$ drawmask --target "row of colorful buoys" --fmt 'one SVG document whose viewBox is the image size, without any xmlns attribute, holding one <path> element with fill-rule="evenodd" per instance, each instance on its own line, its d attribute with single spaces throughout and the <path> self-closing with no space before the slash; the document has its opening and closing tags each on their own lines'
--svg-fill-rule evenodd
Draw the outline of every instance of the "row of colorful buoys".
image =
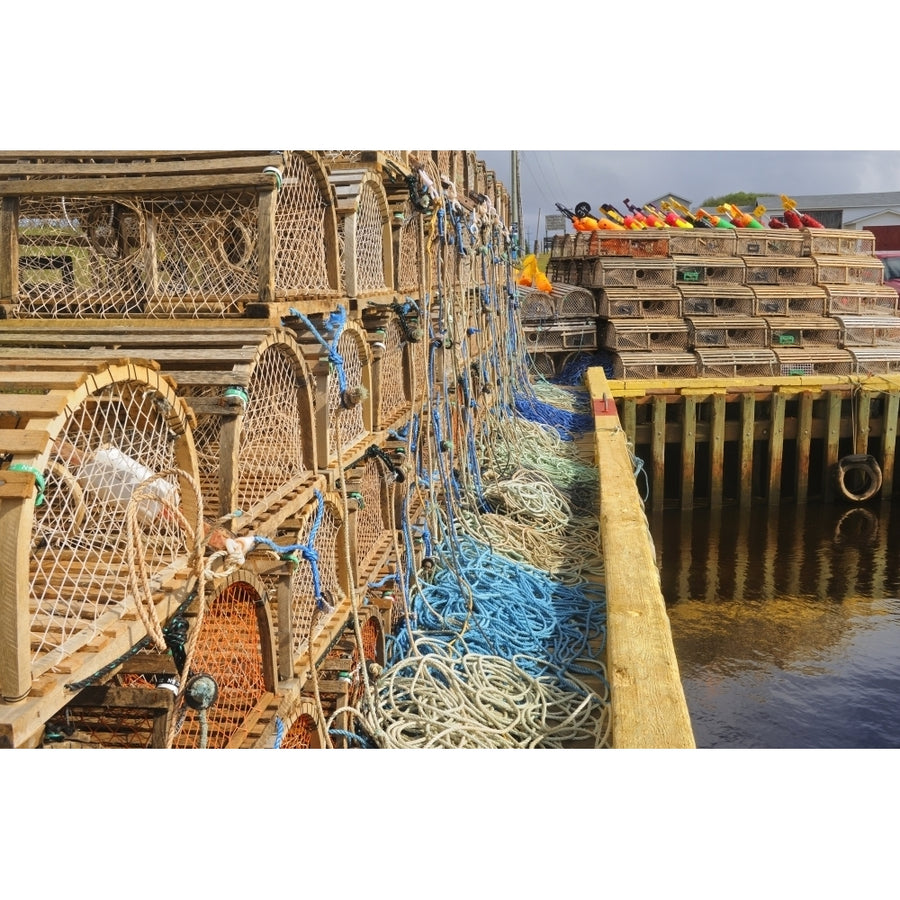
<svg viewBox="0 0 900 900">
<path fill-rule="evenodd" d="M 690 229 L 695 228 L 748 228 L 763 229 L 767 227 L 776 229 L 791 228 L 824 228 L 822 224 L 812 217 L 796 210 L 796 201 L 782 194 L 783 217 L 771 216 L 767 225 L 763 224 L 761 218 L 766 212 L 766 208 L 758 204 L 752 212 L 746 212 L 731 203 L 723 203 L 717 207 L 716 212 L 722 215 L 711 213 L 701 207 L 694 211 L 672 198 L 660 203 L 661 209 L 651 204 L 638 207 L 627 198 L 623 201 L 629 213 L 624 214 L 609 203 L 600 204 L 599 211 L 595 213 L 588 202 L 579 202 L 572 211 L 557 202 L 557 209 L 569 219 L 576 231 L 618 230 L 639 230 L 674 228 Z"/>
</svg>

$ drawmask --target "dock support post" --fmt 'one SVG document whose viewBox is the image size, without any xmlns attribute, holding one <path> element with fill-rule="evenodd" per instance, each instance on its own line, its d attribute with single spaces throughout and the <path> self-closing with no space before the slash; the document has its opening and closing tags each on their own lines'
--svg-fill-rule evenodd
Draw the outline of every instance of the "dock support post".
<svg viewBox="0 0 900 900">
<path fill-rule="evenodd" d="M 834 501 L 835 488 L 832 476 L 833 471 L 838 462 L 838 450 L 839 446 L 841 406 L 842 401 L 841 392 L 837 390 L 830 390 L 827 394 L 825 465 L 825 496 L 826 502 Z"/>
<path fill-rule="evenodd" d="M 694 481 L 696 437 L 696 410 L 697 400 L 695 396 L 689 395 L 682 397 L 682 447 L 681 496 L 680 500 L 682 509 L 691 509 L 694 504 Z"/>
<path fill-rule="evenodd" d="M 666 414 L 667 404 L 665 396 L 661 395 L 655 395 L 652 401 L 652 491 L 651 495 L 652 509 L 660 512 L 664 507 Z"/>
<path fill-rule="evenodd" d="M 751 506 L 753 487 L 752 483 L 754 439 L 755 435 L 755 396 L 751 393 L 741 393 L 740 401 L 741 405 L 741 439 L 739 451 L 740 482 L 739 487 L 740 506 Z"/>
<path fill-rule="evenodd" d="M 813 400 L 811 392 L 805 391 L 799 396 L 799 407 L 797 441 L 797 471 L 796 492 L 797 502 L 801 504 L 806 503 L 808 495 L 809 466 L 810 456 L 812 421 Z"/>
<path fill-rule="evenodd" d="M 898 414 L 900 414 L 900 391 L 890 391 L 886 396 L 884 407 L 884 421 L 882 443 L 882 455 L 881 466 L 883 475 L 881 496 L 883 500 L 890 500 L 893 492 L 893 476 L 895 464 L 895 452 L 898 423 Z"/>
<path fill-rule="evenodd" d="M 710 439 L 711 443 L 710 464 L 711 468 L 710 481 L 710 508 L 715 509 L 722 507 L 724 470 L 725 410 L 725 394 L 723 390 L 712 394 L 711 431 Z"/>
<path fill-rule="evenodd" d="M 780 502 L 784 435 L 785 395 L 776 389 L 771 396 L 771 415 L 769 431 L 769 464 L 767 498 L 769 505 L 776 505 Z"/>
</svg>

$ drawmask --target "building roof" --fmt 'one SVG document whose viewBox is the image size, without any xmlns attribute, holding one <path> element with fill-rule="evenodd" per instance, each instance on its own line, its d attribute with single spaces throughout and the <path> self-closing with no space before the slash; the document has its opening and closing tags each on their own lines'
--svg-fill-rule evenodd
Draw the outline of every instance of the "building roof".
<svg viewBox="0 0 900 900">
<path fill-rule="evenodd" d="M 791 196 L 800 210 L 821 210 L 838 209 L 845 210 L 863 207 L 867 208 L 878 207 L 900 207 L 900 192 L 880 192 L 876 193 L 862 193 Z M 760 195 L 757 202 L 769 209 L 776 209 L 781 208 L 781 195 Z"/>
</svg>

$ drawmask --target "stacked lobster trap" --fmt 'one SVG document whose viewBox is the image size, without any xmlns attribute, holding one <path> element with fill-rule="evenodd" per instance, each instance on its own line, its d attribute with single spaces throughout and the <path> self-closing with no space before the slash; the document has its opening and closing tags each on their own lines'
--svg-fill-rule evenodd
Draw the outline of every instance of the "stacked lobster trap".
<svg viewBox="0 0 900 900">
<path fill-rule="evenodd" d="M 153 153 L 0 154 L 0 439 L 0 530 L 12 552 L 0 576 L 0 743 L 18 746 L 238 747 L 328 745 L 324 712 L 358 700 L 366 661 L 384 661 L 384 640 L 398 613 L 386 585 L 406 563 L 397 536 L 404 509 L 395 487 L 405 478 L 403 438 L 428 393 L 436 347 L 475 365 L 490 341 L 485 325 L 500 301 L 484 277 L 505 264 L 509 196 L 470 151 L 382 151 L 168 152 Z M 448 333 L 422 312 L 443 302 L 453 305 Z M 585 321 L 593 318 L 593 295 L 580 289 L 575 305 Z M 454 215 L 435 216 L 438 197 Z"/>
<path fill-rule="evenodd" d="M 9 555 L 0 575 L 0 612 L 4 641 L 0 691 L 9 705 L 0 704 L 0 725 L 15 744 L 34 736 L 17 732 L 45 719 L 67 700 L 65 684 L 86 679 L 146 636 L 164 649 L 160 627 L 193 592 L 200 578 L 203 538 L 192 412 L 153 363 L 110 359 L 109 354 L 70 351 L 63 355 L 18 351 L 5 355 L 0 365 L 2 435 L 0 482 L 0 530 Z"/>
<path fill-rule="evenodd" d="M 895 371 L 891 338 L 886 337 L 884 365 L 879 365 L 877 351 L 857 357 L 847 353 L 862 339 L 849 323 L 854 318 L 892 319 L 898 315 L 896 291 L 883 284 L 883 265 L 875 256 L 875 240 L 871 232 L 835 229 L 704 228 L 582 232 L 554 237 L 547 273 L 555 289 L 583 286 L 596 296 L 600 349 L 610 351 L 616 378 L 766 375 L 877 373 Z M 869 340 L 892 333 L 888 322 L 864 330 Z M 672 357 L 657 365 L 645 355 L 654 350 Z M 542 326 L 550 332 L 555 326 L 553 320 L 542 317 Z M 552 313 L 552 305 L 544 299 L 542 313 Z"/>
</svg>

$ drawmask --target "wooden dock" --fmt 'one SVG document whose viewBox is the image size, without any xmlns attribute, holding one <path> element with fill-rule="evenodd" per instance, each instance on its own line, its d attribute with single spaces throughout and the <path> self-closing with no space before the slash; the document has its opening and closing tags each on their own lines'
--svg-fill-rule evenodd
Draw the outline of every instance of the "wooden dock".
<svg viewBox="0 0 900 900">
<path fill-rule="evenodd" d="M 600 532 L 605 567 L 608 623 L 607 668 L 611 694 L 613 747 L 622 749 L 657 748 L 693 748 L 695 744 L 664 601 L 644 507 L 636 483 L 633 460 L 609 385 L 601 368 L 591 368 L 586 377 L 594 415 L 596 464 L 599 472 Z"/>
</svg>

